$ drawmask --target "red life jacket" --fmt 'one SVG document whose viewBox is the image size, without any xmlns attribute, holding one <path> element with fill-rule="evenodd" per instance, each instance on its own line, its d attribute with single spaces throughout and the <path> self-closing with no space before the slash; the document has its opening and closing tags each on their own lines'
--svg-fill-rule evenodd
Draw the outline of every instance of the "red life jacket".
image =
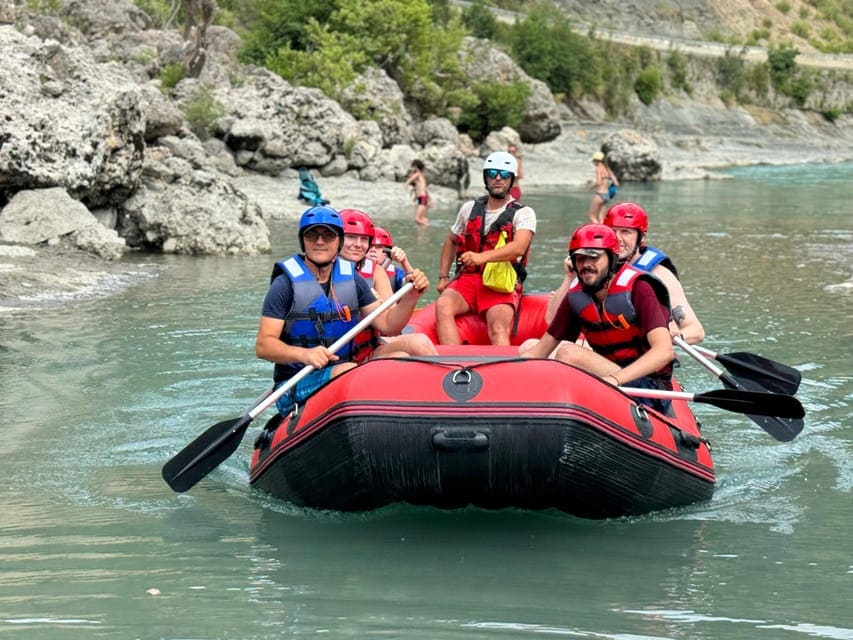
<svg viewBox="0 0 853 640">
<path fill-rule="evenodd" d="M 579 318 L 587 340 L 594 351 L 623 367 L 634 361 L 651 348 L 642 331 L 637 312 L 631 300 L 631 296 L 636 280 L 642 279 L 650 283 L 659 301 L 669 309 L 669 296 L 665 285 L 657 278 L 626 263 L 611 280 L 601 310 L 593 297 L 583 291 L 579 281 L 572 286 L 568 293 L 568 301 L 574 315 Z"/>
<path fill-rule="evenodd" d="M 502 231 L 506 233 L 506 244 L 512 242 L 514 235 L 513 217 L 516 211 L 526 205 L 516 201 L 508 202 L 504 210 L 486 231 L 485 220 L 487 196 L 483 196 L 475 200 L 464 231 L 462 235 L 458 236 L 456 250 L 456 270 L 465 273 L 481 273 L 485 266 L 467 266 L 462 264 L 460 257 L 465 251 L 480 252 L 495 249 Z M 526 268 L 529 252 L 529 248 L 520 259 L 512 263 L 518 274 L 518 282 L 522 284 L 527 275 Z"/>
<path fill-rule="evenodd" d="M 361 363 L 367 360 L 375 348 L 380 345 L 379 336 L 379 332 L 371 327 L 369 327 L 356 335 L 351 344 L 351 359 L 357 363 Z M 374 274 L 377 267 L 376 263 L 370 258 L 364 258 L 360 266 L 356 264 L 356 270 L 368 284 L 372 288 L 374 288 Z"/>
</svg>

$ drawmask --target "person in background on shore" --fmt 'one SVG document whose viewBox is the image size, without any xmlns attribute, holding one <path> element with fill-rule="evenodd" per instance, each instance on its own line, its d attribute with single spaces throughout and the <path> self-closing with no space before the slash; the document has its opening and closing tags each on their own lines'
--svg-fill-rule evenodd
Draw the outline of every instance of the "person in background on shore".
<svg viewBox="0 0 853 640">
<path fill-rule="evenodd" d="M 390 297 L 394 290 L 385 269 L 368 255 L 375 238 L 375 227 L 369 214 L 359 209 L 343 209 L 339 212 L 342 220 L 344 235 L 340 253 L 341 257 L 354 263 L 357 272 L 371 288 L 380 302 Z M 353 342 L 353 360 L 358 363 L 389 353 L 403 352 L 409 355 L 433 355 L 437 353 L 433 344 L 426 335 L 419 333 L 398 335 L 405 325 L 400 326 L 394 325 L 393 331 L 378 330 L 374 327 L 366 330 L 357 336 Z M 410 268 L 403 278 L 407 279 L 415 270 Z"/>
<path fill-rule="evenodd" d="M 697 344 L 703 340 L 705 334 L 703 326 L 686 298 L 686 294 L 678 278 L 677 271 L 671 259 L 659 249 L 647 245 L 648 217 L 644 209 L 636 203 L 626 202 L 612 206 L 605 215 L 604 224 L 614 230 L 619 244 L 619 262 L 631 262 L 635 268 L 653 275 L 663 282 L 668 289 L 671 309 L 670 332 L 672 336 L 679 335 L 689 344 Z"/>
<path fill-rule="evenodd" d="M 381 227 L 374 225 L 374 239 L 366 256 L 372 260 L 384 269 L 388 276 L 393 291 L 397 291 L 404 284 L 406 273 L 412 270 L 405 252 L 402 248 L 394 246 L 392 237 L 388 231 Z M 392 262 L 396 262 L 401 266 L 395 266 Z"/>
<path fill-rule="evenodd" d="M 412 161 L 410 171 L 404 185 L 405 189 L 411 187 L 414 195 L 415 205 L 415 223 L 423 225 L 427 225 L 429 222 L 426 212 L 429 204 L 429 196 L 425 171 L 425 167 L 422 161 L 416 159 Z"/>
<path fill-rule="evenodd" d="M 673 364 L 675 356 L 669 331 L 669 303 L 666 287 L 654 277 L 635 268 L 628 263 L 618 263 L 619 243 L 613 230 L 602 224 L 586 224 L 576 229 L 569 240 L 570 256 L 577 279 L 560 303 L 553 321 L 539 341 L 520 355 L 526 358 L 546 358 L 556 348 L 556 359 L 581 368 L 602 378 L 605 382 L 617 386 L 671 390 Z M 670 400 L 640 398 L 639 401 L 663 413 L 670 412 Z M 574 343 L 583 331 L 591 349 Z"/>
<path fill-rule="evenodd" d="M 255 346 L 256 356 L 274 363 L 274 383 L 277 388 L 306 366 L 314 367 L 313 371 L 302 379 L 277 401 L 276 405 L 281 415 L 287 415 L 295 403 L 301 403 L 330 380 L 355 366 L 351 344 L 333 354 L 328 348 L 380 304 L 367 282 L 355 272 L 352 262 L 337 256 L 344 243 L 344 226 L 338 211 L 326 206 L 315 206 L 305 211 L 300 218 L 298 236 L 302 252 L 276 263 L 263 304 Z M 371 326 L 384 333 L 398 333 L 409 319 L 422 295 L 430 285 L 426 277 L 419 269 L 407 277 L 415 285 L 397 304 L 374 320 Z M 408 352 L 389 349 L 380 355 L 387 357 L 407 357 Z"/>
<path fill-rule="evenodd" d="M 616 190 L 619 186 L 618 180 L 607 164 L 603 152 L 599 151 L 593 154 L 592 159 L 595 169 L 595 178 L 588 182 L 588 188 L 594 191 L 588 213 L 590 223 L 602 223 L 606 209 L 606 205 L 615 197 Z"/>
<path fill-rule="evenodd" d="M 483 178 L 487 195 L 465 203 L 461 207 L 441 250 L 437 289 L 440 294 L 435 304 L 437 332 L 439 343 L 453 345 L 461 343 L 455 320 L 456 316 L 472 311 L 484 315 L 491 343 L 495 345 L 509 345 L 512 322 L 520 300 L 522 273 L 536 228 L 536 215 L 533 209 L 512 199 L 509 194 L 518 170 L 516 159 L 508 152 L 494 152 L 486 158 L 483 168 Z M 483 270 L 488 263 L 509 261 L 520 275 L 513 291 L 503 292 L 488 288 L 483 281 Z M 449 272 L 455 260 L 457 275 L 452 280 Z M 496 249 L 501 234 L 505 234 L 505 245 Z"/>
<path fill-rule="evenodd" d="M 522 193 L 520 187 L 520 183 L 524 176 L 522 161 L 518 147 L 514 144 L 510 144 L 507 150 L 516 160 L 518 169 L 517 170 L 517 174 L 513 185 L 509 193 L 514 200 L 520 200 Z"/>
</svg>

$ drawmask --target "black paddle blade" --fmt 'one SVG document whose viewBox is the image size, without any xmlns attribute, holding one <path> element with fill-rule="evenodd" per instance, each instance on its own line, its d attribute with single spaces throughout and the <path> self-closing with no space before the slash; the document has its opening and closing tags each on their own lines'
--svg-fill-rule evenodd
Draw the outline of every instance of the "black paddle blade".
<svg viewBox="0 0 853 640">
<path fill-rule="evenodd" d="M 212 426 L 172 458 L 163 466 L 162 475 L 167 484 L 176 492 L 184 492 L 190 489 L 236 450 L 253 418 L 246 413 L 238 418 L 221 422 Z"/>
<path fill-rule="evenodd" d="M 731 373 L 736 376 L 753 380 L 766 390 L 777 393 L 792 395 L 796 393 L 801 381 L 801 373 L 792 367 L 749 353 L 738 352 L 727 354 L 716 354 L 715 358 Z"/>
<path fill-rule="evenodd" d="M 784 442 L 792 440 L 803 428 L 804 409 L 797 399 L 789 395 L 733 389 L 723 389 L 695 395 L 693 400 L 708 403 L 726 410 L 744 413 L 777 440 Z"/>
<path fill-rule="evenodd" d="M 800 418 L 781 417 L 777 415 L 772 416 L 747 413 L 748 417 L 778 441 L 787 442 L 791 440 L 802 431 L 805 422 Z M 742 378 L 727 374 L 721 374 L 720 379 L 727 388 L 732 389 L 750 391 L 761 393 L 765 392 L 765 388 L 751 378 Z"/>
</svg>

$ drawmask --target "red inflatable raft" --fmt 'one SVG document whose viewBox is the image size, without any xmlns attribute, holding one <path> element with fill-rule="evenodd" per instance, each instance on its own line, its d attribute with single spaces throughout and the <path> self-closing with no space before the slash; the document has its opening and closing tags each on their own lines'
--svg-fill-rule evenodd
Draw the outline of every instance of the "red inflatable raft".
<svg viewBox="0 0 853 640">
<path fill-rule="evenodd" d="M 673 401 L 674 416 L 663 416 L 588 373 L 554 360 L 521 360 L 516 348 L 479 346 L 439 347 L 439 357 L 372 360 L 332 380 L 286 418 L 273 417 L 256 440 L 250 468 L 250 482 L 256 487 L 297 505 L 334 510 L 367 510 L 398 502 L 452 509 L 472 505 L 487 508 L 557 509 L 584 518 L 605 518 L 639 514 L 711 499 L 714 487 L 714 470 L 709 448 L 686 401 Z M 514 344 L 544 332 L 543 308 L 548 296 L 528 296 L 529 316 L 521 316 Z M 485 326 L 479 318 L 466 317 L 457 324 L 464 339 L 481 342 Z M 434 336 L 429 306 L 414 316 L 411 327 Z"/>
</svg>

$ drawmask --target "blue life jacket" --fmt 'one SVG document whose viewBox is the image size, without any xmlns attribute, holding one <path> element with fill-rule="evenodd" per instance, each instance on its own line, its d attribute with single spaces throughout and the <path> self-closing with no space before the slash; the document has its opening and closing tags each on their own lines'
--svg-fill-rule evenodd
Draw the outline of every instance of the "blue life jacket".
<svg viewBox="0 0 853 640">
<path fill-rule="evenodd" d="M 678 279 L 678 274 L 675 266 L 670 257 L 658 248 L 647 246 L 642 248 L 640 256 L 632 265 L 637 269 L 649 273 L 659 264 L 670 270 Z"/>
<path fill-rule="evenodd" d="M 357 290 L 354 278 L 354 266 L 351 262 L 338 258 L 334 261 L 330 282 L 330 295 L 326 294 L 314 275 L 307 267 L 301 256 L 295 255 L 290 258 L 277 262 L 273 271 L 273 280 L 279 273 L 286 276 L 292 284 L 294 300 L 290 310 L 287 314 L 280 339 L 290 345 L 308 348 L 331 345 L 357 324 L 360 318 Z M 274 377 L 276 384 L 291 377 L 305 365 L 301 363 L 275 364 Z M 336 352 L 341 362 L 351 360 L 351 345 L 347 344 Z"/>
</svg>

